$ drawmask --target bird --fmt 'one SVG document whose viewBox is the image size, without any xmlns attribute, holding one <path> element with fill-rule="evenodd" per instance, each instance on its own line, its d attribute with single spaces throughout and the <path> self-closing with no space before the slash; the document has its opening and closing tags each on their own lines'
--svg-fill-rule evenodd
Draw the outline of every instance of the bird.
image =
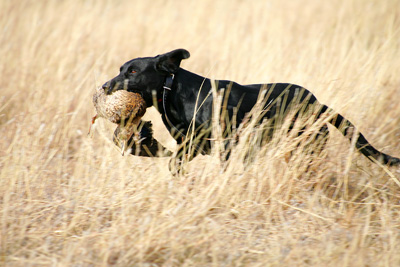
<svg viewBox="0 0 400 267">
<path fill-rule="evenodd" d="M 113 123 L 118 124 L 117 128 L 115 131 L 116 135 L 114 139 L 118 141 L 122 156 L 126 150 L 128 141 L 137 130 L 137 127 L 145 113 L 147 106 L 145 101 L 139 93 L 131 92 L 124 90 L 117 90 L 110 94 L 106 94 L 104 89 L 102 87 L 98 87 L 93 94 L 93 103 L 97 113 L 92 119 L 89 131 L 89 135 L 92 126 L 98 117 L 101 117 L 106 119 Z"/>
<path fill-rule="evenodd" d="M 165 147 L 154 138 L 153 134 L 152 123 L 149 121 L 142 121 L 138 127 L 138 132 L 135 132 L 135 134 L 127 143 L 135 142 L 135 139 L 141 141 L 139 146 L 136 142 L 134 147 L 132 145 L 130 152 L 131 154 L 136 156 L 151 157 L 168 157 L 174 154 L 170 150 Z M 113 139 L 114 143 L 119 146 L 119 142 L 120 142 L 117 138 L 121 129 L 120 127 L 117 127 L 114 132 Z"/>
</svg>

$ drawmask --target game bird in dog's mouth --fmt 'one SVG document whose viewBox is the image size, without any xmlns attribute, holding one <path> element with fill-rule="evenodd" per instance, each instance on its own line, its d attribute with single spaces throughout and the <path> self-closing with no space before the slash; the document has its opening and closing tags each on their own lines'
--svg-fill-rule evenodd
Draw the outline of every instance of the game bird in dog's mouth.
<svg viewBox="0 0 400 267">
<path fill-rule="evenodd" d="M 115 130 L 116 135 L 114 139 L 121 149 L 122 156 L 123 155 L 128 146 L 128 142 L 136 131 L 142 117 L 145 113 L 147 107 L 146 103 L 139 93 L 129 92 L 125 90 L 119 90 L 107 95 L 102 87 L 98 87 L 93 95 L 93 101 L 97 114 L 92 118 L 92 125 L 98 117 L 102 117 L 118 125 L 116 131 Z"/>
</svg>

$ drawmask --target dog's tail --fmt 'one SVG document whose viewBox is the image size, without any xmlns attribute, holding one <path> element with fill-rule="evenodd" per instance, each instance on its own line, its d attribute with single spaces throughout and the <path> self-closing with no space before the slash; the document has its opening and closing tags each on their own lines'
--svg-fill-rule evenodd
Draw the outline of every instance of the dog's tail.
<svg viewBox="0 0 400 267">
<path fill-rule="evenodd" d="M 329 122 L 337 128 L 344 136 L 348 137 L 352 142 L 354 138 L 357 138 L 355 145 L 357 149 L 369 159 L 372 161 L 376 160 L 383 164 L 393 166 L 400 165 L 400 159 L 386 154 L 378 150 L 372 146 L 360 132 L 355 134 L 356 129 L 354 125 L 348 120 L 339 114 L 335 114 Z"/>
</svg>

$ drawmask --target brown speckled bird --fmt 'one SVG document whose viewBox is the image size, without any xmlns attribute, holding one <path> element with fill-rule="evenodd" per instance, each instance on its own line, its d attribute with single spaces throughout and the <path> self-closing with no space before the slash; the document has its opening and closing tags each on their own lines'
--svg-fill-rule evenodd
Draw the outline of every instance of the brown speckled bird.
<svg viewBox="0 0 400 267">
<path fill-rule="evenodd" d="M 127 147 L 127 142 L 135 131 L 143 115 L 145 114 L 147 106 L 145 101 L 140 94 L 126 91 L 127 90 L 118 90 L 109 95 L 105 94 L 104 88 L 98 87 L 93 96 L 93 102 L 97 113 L 92 120 L 92 125 L 98 117 L 103 117 L 114 123 L 118 124 L 119 131 L 115 131 L 119 134 L 116 137 L 120 145 L 122 155 L 124 155 L 125 150 Z"/>
</svg>

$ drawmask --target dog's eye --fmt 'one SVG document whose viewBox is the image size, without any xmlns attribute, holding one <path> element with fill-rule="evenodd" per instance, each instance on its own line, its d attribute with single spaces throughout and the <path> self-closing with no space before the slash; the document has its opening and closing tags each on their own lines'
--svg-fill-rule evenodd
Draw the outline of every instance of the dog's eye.
<svg viewBox="0 0 400 267">
<path fill-rule="evenodd" d="M 131 73 L 136 73 L 136 71 L 135 70 L 131 70 Z"/>
</svg>

